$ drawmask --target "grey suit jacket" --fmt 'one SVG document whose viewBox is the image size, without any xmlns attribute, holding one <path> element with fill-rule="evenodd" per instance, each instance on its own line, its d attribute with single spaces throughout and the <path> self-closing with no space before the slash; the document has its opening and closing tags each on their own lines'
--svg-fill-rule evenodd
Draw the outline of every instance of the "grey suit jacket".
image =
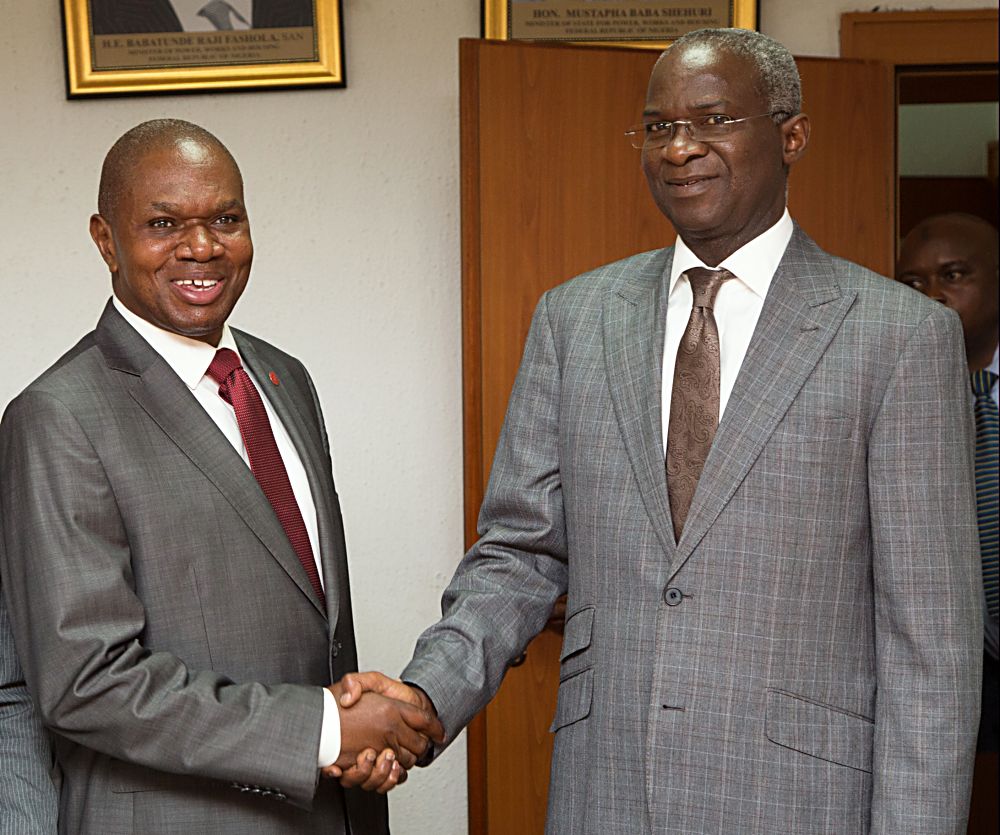
<svg viewBox="0 0 1000 835">
<path fill-rule="evenodd" d="M 327 611 L 322 611 L 284 531 L 249 469 L 173 371 L 109 304 L 97 327 L 9 405 L 0 428 L 0 501 L 4 587 L 26 679 L 46 725 L 54 732 L 63 778 L 59 827 L 66 833 L 344 833 L 345 795 L 335 782 L 316 783 L 323 685 L 357 667 L 342 524 L 322 416 L 309 376 L 298 361 L 253 337 L 234 332 L 247 367 L 263 385 L 305 464 L 318 515 L 321 556 L 327 588 Z M 354 832 L 387 832 L 385 799 L 350 791 L 345 799 Z M 266 383 L 272 370 L 281 384 Z"/>
<path fill-rule="evenodd" d="M 57 826 L 58 796 L 53 780 L 53 757 L 48 737 L 35 712 L 27 691 L 16 653 L 5 604 L 0 595 L 0 835 L 54 835 Z"/>
<path fill-rule="evenodd" d="M 957 316 L 911 290 L 825 253 L 797 228 L 775 276 L 678 544 L 668 508 L 661 440 L 660 378 L 670 249 L 639 255 L 586 274 L 547 293 L 537 307 L 480 515 L 481 538 L 464 559 L 443 598 L 444 619 L 424 633 L 403 676 L 427 690 L 452 738 L 494 694 L 509 664 L 543 626 L 555 599 L 568 590 L 547 826 L 549 833 L 733 833 L 900 833 L 964 833 L 977 724 L 982 630 L 962 335 Z"/>
</svg>

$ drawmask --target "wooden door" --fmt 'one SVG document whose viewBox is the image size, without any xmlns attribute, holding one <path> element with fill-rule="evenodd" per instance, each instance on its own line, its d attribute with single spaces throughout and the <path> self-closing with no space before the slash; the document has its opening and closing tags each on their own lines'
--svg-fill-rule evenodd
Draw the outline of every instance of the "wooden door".
<svg viewBox="0 0 1000 835">
<path fill-rule="evenodd" d="M 476 519 L 533 308 L 542 292 L 585 270 L 634 253 L 669 245 L 676 235 L 649 197 L 636 152 L 622 134 L 641 114 L 647 80 L 657 54 L 638 50 L 466 40 L 460 45 L 462 186 L 464 421 L 465 444 L 465 527 L 468 546 L 476 539 Z M 790 206 L 793 215 L 824 248 L 887 273 L 892 264 L 893 146 L 892 80 L 886 67 L 871 62 L 810 59 L 800 61 L 807 110 L 813 118 L 813 136 L 809 151 L 791 177 Z M 470 832 L 494 835 L 530 835 L 543 832 L 552 740 L 548 730 L 555 708 L 560 637 L 556 623 L 529 646 L 524 663 L 511 669 L 498 695 L 469 729 Z"/>
</svg>

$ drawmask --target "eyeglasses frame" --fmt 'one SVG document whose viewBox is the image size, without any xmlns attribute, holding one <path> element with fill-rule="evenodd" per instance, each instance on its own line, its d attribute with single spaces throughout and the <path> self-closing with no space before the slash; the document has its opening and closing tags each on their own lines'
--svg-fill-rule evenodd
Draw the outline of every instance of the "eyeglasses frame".
<svg viewBox="0 0 1000 835">
<path fill-rule="evenodd" d="M 694 142 L 710 144 L 714 142 L 724 141 L 729 135 L 712 139 L 696 139 L 692 133 L 693 120 L 678 119 L 669 121 L 663 120 L 652 124 L 670 125 L 672 129 L 667 137 L 657 144 L 648 147 L 656 149 L 672 143 L 678 134 L 678 126 L 684 127 L 690 140 Z M 629 138 L 630 144 L 637 150 L 643 150 L 647 148 L 649 140 L 645 133 L 647 125 L 644 124 L 631 128 L 623 133 Z M 731 120 L 723 124 L 727 126 L 741 123 L 760 118 L 782 115 L 786 118 L 775 124 L 781 124 L 793 115 L 783 110 L 777 110 Z M 636 136 L 643 136 L 643 143 L 636 147 L 635 140 Z M 719 114 L 708 114 L 705 118 Z"/>
</svg>

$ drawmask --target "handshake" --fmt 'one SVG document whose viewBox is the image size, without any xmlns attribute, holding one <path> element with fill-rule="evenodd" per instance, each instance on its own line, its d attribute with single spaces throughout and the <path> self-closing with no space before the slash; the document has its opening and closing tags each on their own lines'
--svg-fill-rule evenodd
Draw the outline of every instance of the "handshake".
<svg viewBox="0 0 1000 835">
<path fill-rule="evenodd" d="M 328 688 L 338 701 L 341 729 L 341 754 L 335 763 L 322 769 L 323 777 L 338 779 L 345 788 L 359 787 L 384 794 L 406 780 L 408 771 L 436 743 L 444 743 L 444 731 L 431 701 L 423 691 L 377 672 L 349 673 Z"/>
</svg>

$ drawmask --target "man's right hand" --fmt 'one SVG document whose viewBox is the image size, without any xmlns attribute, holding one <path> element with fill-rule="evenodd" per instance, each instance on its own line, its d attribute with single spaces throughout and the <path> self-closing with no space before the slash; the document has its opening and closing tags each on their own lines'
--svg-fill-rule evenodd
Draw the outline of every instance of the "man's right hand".
<svg viewBox="0 0 1000 835">
<path fill-rule="evenodd" d="M 341 712 L 342 738 L 342 753 L 336 764 L 323 770 L 324 776 L 338 778 L 344 787 L 358 787 L 383 793 L 406 780 L 406 772 L 426 750 L 429 740 L 439 743 L 444 742 L 444 731 L 437 718 L 433 704 L 423 691 L 377 672 L 349 673 L 329 689 L 337 697 Z M 409 727 L 421 737 L 423 744 L 419 751 L 404 744 L 404 753 L 388 743 L 376 759 L 376 746 L 360 751 L 352 761 L 345 734 L 346 721 L 353 719 L 352 712 L 376 696 L 399 705 L 400 716 Z"/>
<path fill-rule="evenodd" d="M 347 682 L 348 676 L 329 688 L 340 706 L 341 736 L 341 754 L 334 766 L 323 772 L 328 776 L 342 776 L 338 773 L 369 759 L 360 755 L 368 750 L 392 750 L 399 765 L 406 769 L 411 768 L 425 751 L 432 740 L 442 742 L 445 734 L 431 707 L 429 711 L 422 700 L 412 697 L 407 686 L 400 683 L 395 688 L 383 685 L 372 678 L 381 674 L 365 674 L 360 680 Z M 393 695 L 403 696 L 402 701 Z"/>
</svg>

